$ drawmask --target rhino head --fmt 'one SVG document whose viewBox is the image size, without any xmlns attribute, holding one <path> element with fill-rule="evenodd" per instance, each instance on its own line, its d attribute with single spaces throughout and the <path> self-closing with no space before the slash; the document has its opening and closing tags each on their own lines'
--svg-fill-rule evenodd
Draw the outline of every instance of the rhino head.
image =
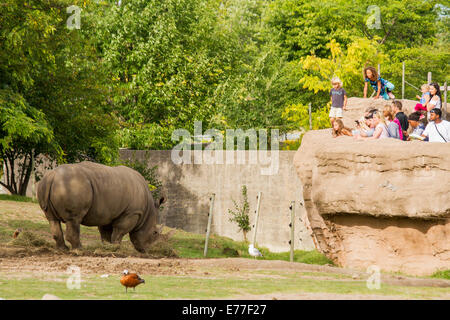
<svg viewBox="0 0 450 320">
<path fill-rule="evenodd" d="M 148 214 L 144 223 L 139 229 L 130 233 L 130 239 L 132 243 L 136 250 L 142 253 L 145 253 L 146 247 L 155 242 L 159 237 L 163 228 L 162 224 L 159 228 L 157 225 L 157 218 L 159 210 L 160 205 L 165 202 L 165 197 L 160 197 L 157 201 L 153 201 L 153 198 L 151 198 L 151 202 L 153 202 L 153 205 L 150 205 Z"/>
</svg>

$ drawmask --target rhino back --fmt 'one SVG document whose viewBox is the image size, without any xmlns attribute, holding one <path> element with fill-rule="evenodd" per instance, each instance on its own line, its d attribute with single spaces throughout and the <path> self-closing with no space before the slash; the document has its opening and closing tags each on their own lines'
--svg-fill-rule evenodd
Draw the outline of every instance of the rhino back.
<svg viewBox="0 0 450 320">
<path fill-rule="evenodd" d="M 141 210 L 147 213 L 148 202 L 147 187 L 144 179 L 138 172 L 126 167 L 110 167 L 88 161 L 75 164 L 63 165 L 57 168 L 53 182 L 51 193 L 51 202 L 62 221 L 71 220 L 76 220 L 85 225 L 90 226 L 96 226 L 107 225 L 124 213 L 128 211 L 136 211 Z"/>
<path fill-rule="evenodd" d="M 92 188 L 93 198 L 91 208 L 81 222 L 85 225 L 90 225 L 95 226 L 108 224 L 122 215 L 130 213 L 142 212 L 142 220 L 147 213 L 149 201 L 149 190 L 145 179 L 136 171 L 125 166 L 111 167 L 90 162 L 81 162 L 80 166 L 88 178 Z"/>
</svg>

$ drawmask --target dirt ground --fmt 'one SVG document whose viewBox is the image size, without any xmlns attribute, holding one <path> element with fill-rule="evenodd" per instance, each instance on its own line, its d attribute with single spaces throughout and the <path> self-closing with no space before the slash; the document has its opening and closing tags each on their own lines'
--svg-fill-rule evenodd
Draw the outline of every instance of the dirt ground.
<svg viewBox="0 0 450 320">
<path fill-rule="evenodd" d="M 22 255 L 16 251 L 6 255 L 4 250 L 0 258 L 0 273 L 7 274 L 14 278 L 20 277 L 24 274 L 30 274 L 42 277 L 65 274 L 67 269 L 71 265 L 78 265 L 84 274 L 99 274 L 120 275 L 124 269 L 143 274 L 171 276 L 184 276 L 206 278 L 212 279 L 227 276 L 245 279 L 257 277 L 266 277 L 278 278 L 275 271 L 290 272 L 307 272 L 308 274 L 302 277 L 325 280 L 342 281 L 365 281 L 369 275 L 360 271 L 327 266 L 312 265 L 299 263 L 290 263 L 286 261 L 256 260 L 241 258 L 201 259 L 147 259 L 132 257 L 125 258 L 105 257 L 92 257 L 61 254 L 63 255 L 47 254 L 43 252 L 33 255 Z M 350 299 L 402 299 L 397 296 L 352 294 L 318 293 L 293 293 L 273 293 L 261 295 L 239 295 L 232 299 L 265 300 L 272 299 L 279 300 L 286 299 L 293 300 Z M 417 278 L 382 274 L 381 281 L 386 284 L 404 286 L 435 287 L 450 287 L 450 281 L 441 279 Z M 324 277 L 324 273 L 329 274 L 329 277 Z M 260 271 L 253 275 L 252 271 Z M 313 274 L 321 273 L 320 277 Z M 269 274 L 260 274 L 267 271 Z M 446 298 L 450 299 L 450 294 Z"/>
</svg>

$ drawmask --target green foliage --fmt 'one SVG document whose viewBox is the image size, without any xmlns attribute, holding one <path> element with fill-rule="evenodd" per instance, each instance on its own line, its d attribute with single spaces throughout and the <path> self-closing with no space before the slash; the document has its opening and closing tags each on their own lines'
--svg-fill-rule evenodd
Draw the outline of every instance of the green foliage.
<svg viewBox="0 0 450 320">
<path fill-rule="evenodd" d="M 88 159 L 104 163 L 114 162 L 118 154 L 117 121 L 104 97 L 107 89 L 101 79 L 105 79 L 94 42 L 81 30 L 69 30 L 66 26 L 68 15 L 65 9 L 73 4 L 86 7 L 94 5 L 94 1 L 37 1 L 5 0 L 0 7 L 0 48 L 0 99 L 2 131 L 0 137 L 2 148 L 0 156 L 9 167 L 6 187 L 13 193 L 24 194 L 30 177 L 32 163 L 31 159 L 41 154 L 59 162 L 71 162 Z M 84 29 L 92 28 L 92 18 L 88 19 L 90 10 L 86 10 L 86 15 L 82 17 Z M 19 177 L 13 168 L 14 162 L 20 159 Z"/>
<path fill-rule="evenodd" d="M 228 208 L 228 212 L 231 216 L 229 219 L 230 222 L 235 222 L 237 225 L 240 231 L 242 231 L 244 236 L 244 241 L 247 241 L 247 234 L 251 229 L 249 217 L 249 210 L 250 210 L 247 193 L 247 186 L 243 184 L 242 189 L 242 197 L 243 197 L 241 206 L 239 206 L 235 200 L 233 200 L 234 210 Z"/>
<path fill-rule="evenodd" d="M 287 150 L 296 151 L 300 147 L 303 136 L 303 133 L 298 140 L 287 140 L 283 141 L 283 143 L 281 147 L 281 150 Z"/>
<path fill-rule="evenodd" d="M 52 144 L 53 140 L 53 132 L 45 118 L 43 112 L 29 105 L 25 99 L 19 94 L 14 92 L 10 89 L 0 89 L 0 154 L 4 157 L 4 153 L 11 149 L 25 148 L 32 145 L 37 146 L 41 145 L 43 152 L 45 148 L 50 149 L 54 149 L 59 152 L 57 145 Z"/>
<path fill-rule="evenodd" d="M 362 38 L 358 38 L 349 44 L 345 54 L 342 50 L 340 45 L 333 39 L 327 46 L 332 55 L 327 58 L 320 58 L 316 56 L 307 56 L 301 59 L 302 68 L 307 72 L 300 80 L 304 88 L 315 92 L 322 91 L 328 92 L 331 88 L 331 79 L 336 76 L 340 78 L 349 96 L 361 95 L 364 81 L 363 74 L 363 70 L 366 66 L 375 65 L 382 62 L 386 59 L 386 55 L 379 52 L 379 44 L 374 40 L 370 40 Z"/>
<path fill-rule="evenodd" d="M 406 63 L 407 81 L 418 87 L 425 81 L 428 70 L 439 83 L 445 82 L 449 71 L 449 11 L 436 0 L 393 0 L 389 1 L 337 0 L 226 0 L 145 0 L 123 1 L 119 7 L 116 0 L 62 0 L 42 1 L 4 0 L 0 8 L 0 97 L 9 103 L 9 112 L 1 115 L 6 124 L 0 143 L 17 158 L 35 150 L 61 162 L 72 162 L 88 159 L 108 164 L 117 162 L 118 147 L 138 149 L 171 149 L 177 142 L 170 140 L 174 129 L 184 128 L 192 133 L 194 120 L 202 121 L 204 130 L 215 128 L 222 131 L 228 128 L 254 129 L 277 128 L 283 133 L 301 127 L 309 127 L 304 105 L 312 104 L 314 129 L 325 127 L 331 77 L 335 75 L 342 79 L 349 96 L 361 95 L 363 87 L 362 67 L 381 63 L 382 75 L 396 85 L 395 95 L 399 95 L 402 61 Z M 72 4 L 82 7 L 81 29 L 70 30 L 65 26 L 69 15 L 65 9 Z M 418 92 L 406 85 L 406 98 L 413 98 Z M 371 9 L 374 4 L 380 9 L 379 22 Z M 27 171 L 28 161 L 22 170 Z"/>
<path fill-rule="evenodd" d="M 287 107 L 283 112 L 282 117 L 292 130 L 302 130 L 306 131 L 310 129 L 309 122 L 309 113 L 308 106 L 301 104 L 295 104 Z M 330 107 L 330 102 L 325 107 L 317 109 L 311 113 L 312 125 L 312 129 L 315 130 L 324 129 L 330 127 L 329 115 Z"/>
<path fill-rule="evenodd" d="M 440 278 L 450 280 L 450 269 L 448 270 L 444 270 L 435 272 L 432 276 L 434 278 Z"/>
<path fill-rule="evenodd" d="M 148 164 L 150 159 L 142 160 L 132 159 L 128 159 L 122 162 L 124 163 L 122 164 L 133 169 L 140 173 L 144 178 L 148 184 L 149 188 L 152 192 L 155 201 L 159 198 L 161 194 L 162 184 L 157 174 L 157 166 L 150 167 Z"/>
</svg>

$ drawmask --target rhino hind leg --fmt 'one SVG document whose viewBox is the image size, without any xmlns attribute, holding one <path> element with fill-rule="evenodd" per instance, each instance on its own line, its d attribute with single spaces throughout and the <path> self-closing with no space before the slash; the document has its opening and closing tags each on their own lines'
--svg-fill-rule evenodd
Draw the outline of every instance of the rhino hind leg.
<svg viewBox="0 0 450 320">
<path fill-rule="evenodd" d="M 76 221 L 67 221 L 66 224 L 66 240 L 71 243 L 72 249 L 77 249 L 81 248 L 80 235 L 80 223 Z"/>
<path fill-rule="evenodd" d="M 49 220 L 51 232 L 53 237 L 56 242 L 56 245 L 58 249 L 62 250 L 66 250 L 70 249 L 66 246 L 60 221 L 54 220 Z"/>
</svg>

